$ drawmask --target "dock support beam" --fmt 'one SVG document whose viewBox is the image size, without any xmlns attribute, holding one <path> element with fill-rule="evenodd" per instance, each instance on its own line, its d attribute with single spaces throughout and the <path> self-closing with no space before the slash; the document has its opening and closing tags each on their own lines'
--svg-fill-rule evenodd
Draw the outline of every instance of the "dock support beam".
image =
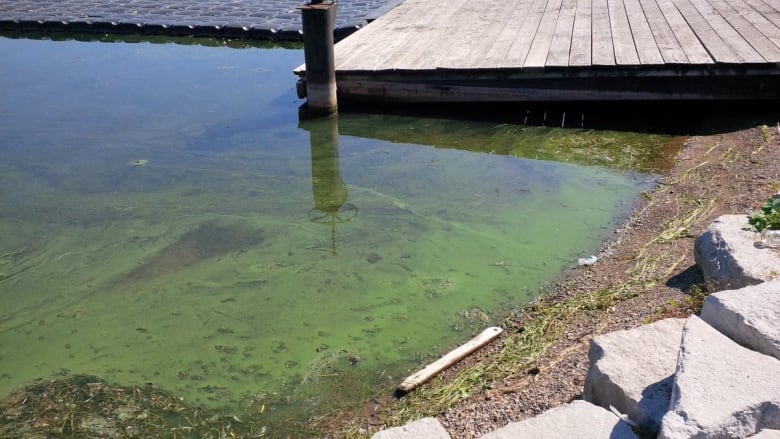
<svg viewBox="0 0 780 439">
<path fill-rule="evenodd" d="M 336 1 L 326 2 L 319 0 L 312 0 L 311 2 L 300 7 L 302 14 L 302 23 L 304 43 L 305 69 L 305 91 L 307 102 L 301 113 L 308 118 L 328 115 L 336 113 L 338 108 L 337 101 L 334 50 L 334 28 L 337 9 Z"/>
</svg>

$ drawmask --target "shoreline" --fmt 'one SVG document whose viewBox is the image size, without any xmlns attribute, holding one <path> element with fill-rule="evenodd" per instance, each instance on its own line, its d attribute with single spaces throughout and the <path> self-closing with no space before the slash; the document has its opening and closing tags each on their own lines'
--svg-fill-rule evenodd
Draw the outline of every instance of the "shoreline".
<svg viewBox="0 0 780 439">
<path fill-rule="evenodd" d="M 400 425 L 427 416 L 435 416 L 453 438 L 475 438 L 512 422 L 532 417 L 581 397 L 585 374 L 589 367 L 587 353 L 590 339 L 597 334 L 635 327 L 668 317 L 685 317 L 698 312 L 707 293 L 693 255 L 693 240 L 717 217 L 724 214 L 746 214 L 755 210 L 780 187 L 780 134 L 773 126 L 761 125 L 743 130 L 687 138 L 675 159 L 675 167 L 661 175 L 655 188 L 640 199 L 630 216 L 602 246 L 597 264 L 568 271 L 536 302 L 513 313 L 502 322 L 506 335 L 447 371 L 439 378 L 401 399 L 379 396 L 364 406 L 362 413 L 322 419 L 334 437 L 366 437 L 381 429 Z M 532 348 L 528 342 L 542 344 Z"/>
</svg>

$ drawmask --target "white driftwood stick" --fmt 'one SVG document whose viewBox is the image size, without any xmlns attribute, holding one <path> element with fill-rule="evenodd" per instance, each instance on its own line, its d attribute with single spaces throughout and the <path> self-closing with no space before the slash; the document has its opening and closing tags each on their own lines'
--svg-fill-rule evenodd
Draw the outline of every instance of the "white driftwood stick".
<svg viewBox="0 0 780 439">
<path fill-rule="evenodd" d="M 489 327 L 478 335 L 459 347 L 451 351 L 435 362 L 428 365 L 423 369 L 405 379 L 397 388 L 404 393 L 410 392 L 442 371 L 458 362 L 473 352 L 487 344 L 499 335 L 503 330 L 498 327 Z"/>
</svg>

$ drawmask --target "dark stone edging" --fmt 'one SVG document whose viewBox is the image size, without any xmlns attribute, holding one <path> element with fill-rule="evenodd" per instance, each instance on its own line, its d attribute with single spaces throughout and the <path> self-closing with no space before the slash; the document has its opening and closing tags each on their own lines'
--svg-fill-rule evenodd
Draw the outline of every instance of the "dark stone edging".
<svg viewBox="0 0 780 439">
<path fill-rule="evenodd" d="M 302 41 L 301 18 L 297 9 L 305 1 L 289 0 L 238 0 L 228 3 L 213 0 L 151 1 L 119 1 L 107 3 L 88 0 L 0 0 L 0 32 L 68 32 L 84 34 L 128 34 L 264 40 L 279 41 Z M 398 5 L 403 0 L 340 0 L 338 4 L 338 12 L 334 36 L 337 41 L 349 35 Z"/>
<path fill-rule="evenodd" d="M 107 22 L 83 20 L 68 21 L 48 20 L 25 20 L 0 18 L 0 32 L 70 32 L 74 33 L 159 35 L 163 36 L 186 37 L 225 38 L 279 41 L 303 41 L 301 27 L 279 28 L 269 27 L 262 25 L 250 25 L 242 24 L 230 25 L 208 24 L 184 24 L 153 22 L 143 23 L 121 22 Z M 337 42 L 368 24 L 367 20 L 335 27 L 334 32 L 334 37 Z"/>
</svg>

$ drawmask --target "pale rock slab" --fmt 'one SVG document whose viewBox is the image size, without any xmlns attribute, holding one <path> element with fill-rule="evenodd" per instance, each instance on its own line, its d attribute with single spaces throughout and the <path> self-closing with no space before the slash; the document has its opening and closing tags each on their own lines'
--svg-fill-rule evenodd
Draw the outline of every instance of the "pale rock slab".
<svg viewBox="0 0 780 439">
<path fill-rule="evenodd" d="M 678 359 L 669 412 L 664 416 L 659 438 L 666 439 L 689 438 L 736 438 L 747 437 L 763 429 L 780 429 L 780 361 L 740 346 L 707 324 L 697 316 L 690 316 L 685 325 Z"/>
<path fill-rule="evenodd" d="M 710 325 L 736 342 L 764 354 L 772 356 L 780 360 L 780 280 L 775 280 L 753 286 L 745 287 L 738 290 L 726 290 L 708 296 L 701 311 L 701 318 Z"/>
<path fill-rule="evenodd" d="M 582 439 L 634 439 L 638 438 L 629 425 L 622 421 L 614 414 L 602 408 L 581 400 L 577 400 L 563 406 L 552 409 L 536 417 L 519 422 L 512 423 L 483 436 L 482 439 L 517 439 L 521 438 L 546 439 L 575 438 Z"/>
<path fill-rule="evenodd" d="M 730 289 L 736 289 L 770 280 L 780 275 L 780 253 L 769 249 L 755 247 L 756 233 L 744 230 L 748 225 L 746 215 L 723 215 L 715 220 L 703 234 L 696 239 L 694 249 L 696 262 L 703 273 L 705 281 L 710 291 L 718 291 Z"/>
<path fill-rule="evenodd" d="M 677 356 L 679 350 L 685 319 L 666 319 L 651 324 L 627 330 L 618 331 L 595 337 L 591 342 L 589 353 L 590 367 L 585 382 L 583 399 L 606 409 L 613 405 L 620 413 L 625 414 L 641 428 L 649 433 L 655 434 L 659 431 L 662 418 L 669 408 Z"/>
<path fill-rule="evenodd" d="M 417 439 L 421 438 L 432 439 L 451 439 L 451 437 L 438 420 L 434 418 L 423 418 L 399 427 L 395 427 L 377 432 L 370 438 L 375 439 Z"/>
<path fill-rule="evenodd" d="M 758 433 L 752 436 L 750 436 L 750 439 L 780 439 L 780 430 L 773 430 L 765 429 L 763 430 L 762 430 Z"/>
</svg>

